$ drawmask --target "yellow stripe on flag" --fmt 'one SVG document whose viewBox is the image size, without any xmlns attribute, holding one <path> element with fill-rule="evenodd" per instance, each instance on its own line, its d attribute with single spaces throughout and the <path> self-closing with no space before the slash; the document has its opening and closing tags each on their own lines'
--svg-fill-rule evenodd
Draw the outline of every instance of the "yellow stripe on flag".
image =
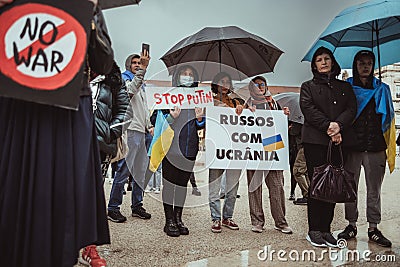
<svg viewBox="0 0 400 267">
<path fill-rule="evenodd" d="M 277 142 L 269 145 L 264 146 L 264 150 L 269 152 L 274 151 L 279 149 L 284 148 L 284 144 L 283 141 L 279 141 L 281 142 Z"/>
<path fill-rule="evenodd" d="M 396 135 L 395 126 L 395 118 L 393 118 L 391 122 L 391 124 L 389 128 L 383 135 L 387 145 L 386 156 L 387 156 L 387 160 L 390 172 L 391 173 L 393 172 L 395 167 L 396 147 L 396 138 L 395 133 Z"/>
</svg>

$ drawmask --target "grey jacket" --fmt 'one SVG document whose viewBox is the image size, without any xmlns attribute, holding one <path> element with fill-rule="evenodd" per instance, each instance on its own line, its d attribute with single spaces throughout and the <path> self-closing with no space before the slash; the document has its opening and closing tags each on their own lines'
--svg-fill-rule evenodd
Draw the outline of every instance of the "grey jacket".
<svg viewBox="0 0 400 267">
<path fill-rule="evenodd" d="M 131 99 L 129 108 L 132 120 L 128 127 L 128 130 L 134 130 L 140 132 L 145 133 L 145 131 L 152 127 L 150 120 L 150 114 L 147 105 L 145 90 L 143 83 L 144 76 L 147 71 L 140 69 L 136 73 L 133 80 L 125 80 L 127 91 Z"/>
</svg>

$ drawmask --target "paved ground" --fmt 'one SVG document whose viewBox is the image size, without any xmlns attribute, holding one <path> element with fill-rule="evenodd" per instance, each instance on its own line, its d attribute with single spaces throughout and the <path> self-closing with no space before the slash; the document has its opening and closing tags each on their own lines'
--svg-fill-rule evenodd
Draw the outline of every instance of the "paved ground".
<svg viewBox="0 0 400 267">
<path fill-rule="evenodd" d="M 207 201 L 207 170 L 196 175 L 202 194 L 201 198 L 191 195 L 191 189 L 189 185 L 187 204 L 191 207 L 184 209 L 183 219 L 190 231 L 190 235 L 173 238 L 166 236 L 163 231 L 164 217 L 160 195 L 152 193 L 146 193 L 144 200 L 144 207 L 152 214 L 152 218 L 147 221 L 130 217 L 130 191 L 125 197 L 121 212 L 129 217 L 127 222 L 120 224 L 110 222 L 110 227 L 112 244 L 99 247 L 100 254 L 107 259 L 108 265 L 113 267 L 128 266 L 262 266 L 270 265 L 277 266 L 336 266 L 347 265 L 356 266 L 360 265 L 375 266 L 400 266 L 400 203 L 399 199 L 400 179 L 400 171 L 398 167 L 394 173 L 385 177 L 382 195 L 382 222 L 379 227 L 385 235 L 393 241 L 392 249 L 383 248 L 368 242 L 367 232 L 367 224 L 365 216 L 365 195 L 363 191 L 365 184 L 361 178 L 359 200 L 360 206 L 359 234 L 356 241 L 349 241 L 347 249 L 338 251 L 325 252 L 323 259 L 318 259 L 323 252 L 321 248 L 314 250 L 316 260 L 308 260 L 307 251 L 314 248 L 305 239 L 307 231 L 306 206 L 295 206 L 288 200 L 286 204 L 287 220 L 295 232 L 291 235 L 285 235 L 273 229 L 273 222 L 269 209 L 267 190 L 264 190 L 266 220 L 266 230 L 261 234 L 251 232 L 245 178 L 241 178 L 239 192 L 241 196 L 236 203 L 234 218 L 240 227 L 240 231 L 233 231 L 226 228 L 219 234 L 212 233 L 210 229 L 211 225 L 210 213 Z M 343 204 L 338 204 L 335 211 L 335 216 L 332 228 L 336 234 L 348 224 L 344 221 Z M 286 254 L 281 256 L 289 261 L 280 261 L 276 252 L 272 255 L 272 259 L 263 260 L 265 253 L 258 252 L 267 246 L 270 256 L 271 251 L 285 250 Z M 285 191 L 288 196 L 290 183 L 289 176 L 285 171 Z M 353 260 L 352 250 L 357 250 L 360 256 L 360 261 Z M 108 198 L 111 185 L 107 181 L 105 187 Z M 296 195 L 300 197 L 300 191 L 297 187 Z M 296 250 L 300 258 L 295 262 L 296 254 Z M 400 160 L 397 158 L 397 166 L 400 166 Z M 196 168 L 203 168 L 200 164 Z M 302 254 L 306 256 L 302 261 Z"/>
</svg>

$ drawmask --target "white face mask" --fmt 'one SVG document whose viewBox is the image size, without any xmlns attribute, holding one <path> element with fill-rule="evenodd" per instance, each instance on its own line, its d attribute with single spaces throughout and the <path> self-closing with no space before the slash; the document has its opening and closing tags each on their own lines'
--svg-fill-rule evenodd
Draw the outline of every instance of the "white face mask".
<svg viewBox="0 0 400 267">
<path fill-rule="evenodd" d="M 194 80 L 194 78 L 190 76 L 180 76 L 180 84 L 185 86 L 189 86 L 193 84 Z"/>
</svg>

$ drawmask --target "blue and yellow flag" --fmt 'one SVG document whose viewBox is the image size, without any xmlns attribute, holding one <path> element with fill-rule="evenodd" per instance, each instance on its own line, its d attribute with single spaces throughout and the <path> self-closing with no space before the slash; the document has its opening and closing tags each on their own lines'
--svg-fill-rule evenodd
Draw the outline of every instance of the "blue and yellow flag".
<svg viewBox="0 0 400 267">
<path fill-rule="evenodd" d="M 263 145 L 265 151 L 274 151 L 279 149 L 284 148 L 284 144 L 282 138 L 280 134 L 276 134 L 278 135 L 268 137 L 263 139 L 262 141 Z"/>
<path fill-rule="evenodd" d="M 386 152 L 388 165 L 391 173 L 392 173 L 395 167 L 396 146 L 395 117 L 392 97 L 389 86 L 378 79 L 374 77 L 373 84 L 373 89 L 367 89 L 357 86 L 353 85 L 353 78 L 349 78 L 347 81 L 353 86 L 353 89 L 357 99 L 357 111 L 356 120 L 370 100 L 373 98 L 375 99 L 376 107 L 376 114 L 382 114 L 382 130 L 385 141 L 387 145 L 387 149 Z"/>
<path fill-rule="evenodd" d="M 159 166 L 170 148 L 174 136 L 174 132 L 160 110 L 157 110 L 157 116 L 156 121 L 154 129 L 154 133 L 152 141 L 148 150 L 148 156 L 150 156 L 149 171 L 155 172 Z"/>
</svg>

